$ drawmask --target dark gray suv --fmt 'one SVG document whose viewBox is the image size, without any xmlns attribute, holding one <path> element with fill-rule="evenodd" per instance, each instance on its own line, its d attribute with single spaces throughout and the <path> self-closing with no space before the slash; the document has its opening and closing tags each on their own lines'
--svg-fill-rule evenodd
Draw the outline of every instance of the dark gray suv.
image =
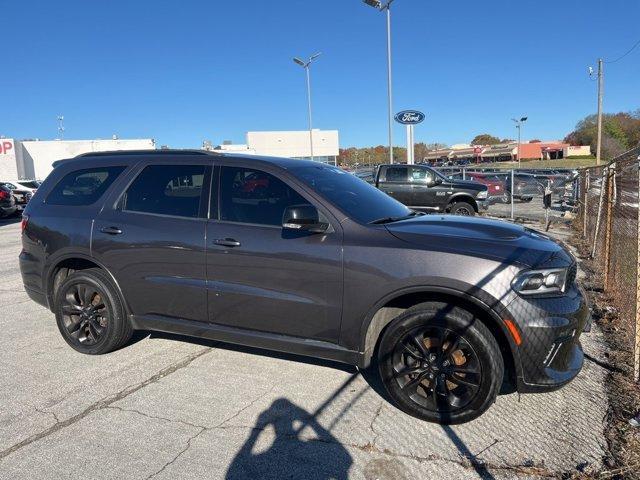
<svg viewBox="0 0 640 480">
<path fill-rule="evenodd" d="M 24 212 L 20 264 L 25 288 L 32 299 L 52 310 L 63 338 L 75 349 L 86 354 L 103 354 L 125 345 L 135 329 L 178 333 L 345 362 L 378 374 L 392 401 L 405 412 L 423 419 L 444 423 L 463 423 L 484 413 L 501 389 L 534 392 L 554 390 L 572 380 L 582 367 L 583 355 L 578 339 L 588 322 L 588 308 L 576 280 L 576 260 L 557 242 L 528 228 L 486 219 L 416 213 L 365 182 L 333 166 L 300 160 L 212 154 L 196 151 L 136 151 L 86 155 L 58 162 Z"/>
</svg>

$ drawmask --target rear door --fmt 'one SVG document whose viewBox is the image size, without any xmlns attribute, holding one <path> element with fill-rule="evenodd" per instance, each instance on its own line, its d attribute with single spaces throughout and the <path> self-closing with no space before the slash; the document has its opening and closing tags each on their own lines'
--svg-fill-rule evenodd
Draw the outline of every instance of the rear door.
<svg viewBox="0 0 640 480">
<path fill-rule="evenodd" d="M 386 193 L 397 200 L 406 205 L 411 205 L 412 199 L 412 186 L 409 179 L 408 169 L 406 165 L 389 165 L 381 167 L 379 188 Z"/>
<path fill-rule="evenodd" d="M 113 193 L 96 219 L 93 229 L 92 255 L 109 268 L 119 284 L 132 313 L 137 316 L 158 316 L 207 322 L 207 306 L 205 236 L 212 160 L 182 155 L 179 159 L 169 157 L 141 162 L 131 173 L 123 187 Z"/>
</svg>

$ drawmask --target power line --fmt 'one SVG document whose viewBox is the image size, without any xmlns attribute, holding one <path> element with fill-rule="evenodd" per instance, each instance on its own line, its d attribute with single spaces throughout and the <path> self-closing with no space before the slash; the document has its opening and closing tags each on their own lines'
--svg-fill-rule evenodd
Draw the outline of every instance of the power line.
<svg viewBox="0 0 640 480">
<path fill-rule="evenodd" d="M 603 62 L 609 64 L 617 62 L 620 60 L 621 60 L 631 53 L 634 49 L 640 45 L 640 40 L 638 40 L 628 51 L 618 58 L 614 60 L 610 61 Z"/>
</svg>

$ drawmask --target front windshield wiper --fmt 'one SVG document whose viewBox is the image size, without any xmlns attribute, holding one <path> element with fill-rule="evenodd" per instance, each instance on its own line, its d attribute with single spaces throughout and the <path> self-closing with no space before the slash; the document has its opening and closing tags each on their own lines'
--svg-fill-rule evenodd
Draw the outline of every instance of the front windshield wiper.
<svg viewBox="0 0 640 480">
<path fill-rule="evenodd" d="M 390 223 L 410 218 L 415 216 L 419 216 L 424 215 L 424 212 L 412 211 L 408 215 L 396 217 L 385 217 L 374 220 L 368 223 L 371 224 L 383 224 Z"/>
</svg>

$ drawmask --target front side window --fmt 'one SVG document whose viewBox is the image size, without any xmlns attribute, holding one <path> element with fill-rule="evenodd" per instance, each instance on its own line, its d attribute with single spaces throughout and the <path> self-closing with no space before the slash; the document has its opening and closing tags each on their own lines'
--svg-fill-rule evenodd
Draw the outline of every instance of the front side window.
<svg viewBox="0 0 640 480">
<path fill-rule="evenodd" d="M 433 172 L 428 169 L 420 167 L 410 167 L 410 174 L 409 174 L 411 182 L 422 183 L 426 183 L 433 182 Z"/>
<path fill-rule="evenodd" d="M 394 217 L 403 217 L 410 214 L 411 210 L 375 187 L 339 168 L 325 165 L 312 166 L 304 165 L 290 170 L 293 175 L 310 187 L 353 219 L 361 223 L 368 223 L 381 218 Z M 403 169 L 406 174 L 406 168 Z"/>
<path fill-rule="evenodd" d="M 153 165 L 145 167 L 127 190 L 122 201 L 123 210 L 135 212 L 194 218 L 199 216 L 206 167 L 202 165 Z"/>
<path fill-rule="evenodd" d="M 126 167 L 122 166 L 110 166 L 79 170 L 70 173 L 63 177 L 53 189 L 47 198 L 46 203 L 56 205 L 86 206 L 95 203 L 104 193 Z"/>
<path fill-rule="evenodd" d="M 256 169 L 237 167 L 223 167 L 220 180 L 220 220 L 226 221 L 255 224 L 281 226 L 284 209 L 293 205 L 310 204 L 307 200 L 285 183 L 271 174 Z"/>
</svg>

